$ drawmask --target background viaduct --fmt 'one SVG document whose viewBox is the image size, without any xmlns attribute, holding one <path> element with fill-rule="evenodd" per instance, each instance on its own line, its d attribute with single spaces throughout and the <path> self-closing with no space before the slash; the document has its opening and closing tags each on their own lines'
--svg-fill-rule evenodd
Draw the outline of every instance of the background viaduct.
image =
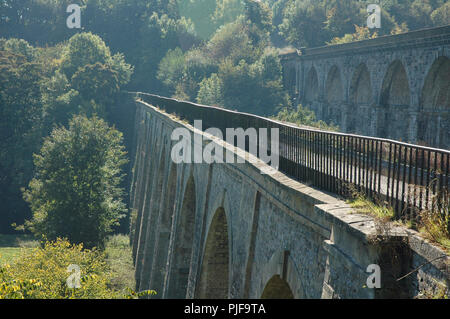
<svg viewBox="0 0 450 319">
<path fill-rule="evenodd" d="M 291 96 L 296 96 L 296 102 L 315 111 L 317 118 L 338 125 L 342 132 L 353 133 L 392 139 L 446 149 L 450 149 L 450 26 L 446 26 L 346 44 L 315 48 L 303 49 L 284 54 L 283 61 L 285 76 L 285 86 L 290 89 Z"/>
</svg>

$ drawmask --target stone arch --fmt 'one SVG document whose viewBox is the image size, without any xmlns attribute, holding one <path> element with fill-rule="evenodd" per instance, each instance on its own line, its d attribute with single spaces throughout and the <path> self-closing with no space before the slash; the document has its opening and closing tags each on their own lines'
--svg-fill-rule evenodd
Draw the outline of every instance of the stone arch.
<svg viewBox="0 0 450 319">
<path fill-rule="evenodd" d="M 226 214 L 224 208 L 220 207 L 216 211 L 213 218 L 208 232 L 201 269 L 201 272 L 196 294 L 198 298 L 219 299 L 226 299 L 229 295 L 229 265 L 230 261 L 229 252 L 229 245 L 228 226 Z"/>
<path fill-rule="evenodd" d="M 428 73 L 425 80 L 420 100 L 421 118 L 418 129 L 418 140 L 434 147 L 446 148 L 450 147 L 450 119 L 450 58 L 446 57 L 440 57 L 435 60 Z"/>
<path fill-rule="evenodd" d="M 378 117 L 377 136 L 401 140 L 406 140 L 408 137 L 408 121 L 405 121 L 407 111 L 411 103 L 411 94 L 408 76 L 402 62 L 397 60 L 390 64 L 385 75 L 382 85 L 380 97 L 380 104 L 382 108 Z M 404 109 L 403 111 L 399 110 L 400 108 Z"/>
<path fill-rule="evenodd" d="M 305 101 L 309 103 L 317 102 L 319 97 L 319 86 L 318 75 L 316 70 L 314 66 L 312 66 L 307 75 L 305 86 Z"/>
<path fill-rule="evenodd" d="M 154 266 L 152 268 L 152 273 L 151 288 L 157 291 L 162 291 L 163 289 L 167 261 L 171 234 L 172 222 L 176 204 L 177 178 L 177 164 L 172 164 L 170 168 L 168 179 L 167 181 L 165 194 L 161 208 L 160 219 L 156 241 L 155 258 Z M 157 298 L 160 295 L 156 295 Z"/>
<path fill-rule="evenodd" d="M 172 262 L 169 278 L 168 287 L 168 298 L 181 299 L 186 298 L 190 267 L 194 236 L 195 217 L 196 207 L 196 188 L 193 175 L 191 175 L 186 185 L 181 208 L 176 224 Z"/>
<path fill-rule="evenodd" d="M 265 287 L 261 296 L 261 299 L 294 299 L 293 293 L 287 282 L 278 275 L 274 275 L 267 283 Z"/>
<path fill-rule="evenodd" d="M 281 290 L 273 289 L 274 288 L 283 286 L 280 282 L 280 280 L 284 281 L 284 285 L 288 286 L 294 299 L 301 298 L 306 298 L 306 294 L 300 277 L 299 268 L 295 263 L 293 259 L 290 255 L 290 252 L 286 250 L 277 250 L 272 256 L 268 262 L 258 271 L 259 275 L 259 282 L 254 293 L 255 297 L 268 298 L 274 299 L 285 298 L 287 294 L 285 289 Z M 281 295 L 277 297 L 274 293 L 281 292 Z M 268 286 L 269 282 L 271 285 Z"/>
<path fill-rule="evenodd" d="M 347 122 L 346 129 L 348 132 L 363 133 L 363 128 L 367 127 L 367 123 L 370 123 L 370 119 L 367 118 L 368 108 L 372 103 L 373 99 L 373 94 L 370 74 L 366 64 L 362 63 L 356 69 L 350 82 L 349 97 L 350 107 L 347 114 Z"/>
<path fill-rule="evenodd" d="M 341 73 L 338 67 L 335 64 L 330 70 L 327 77 L 326 84 L 326 99 L 328 106 L 328 113 L 325 119 L 329 120 L 337 124 L 341 122 L 341 111 L 340 106 L 344 100 L 343 87 Z"/>
</svg>

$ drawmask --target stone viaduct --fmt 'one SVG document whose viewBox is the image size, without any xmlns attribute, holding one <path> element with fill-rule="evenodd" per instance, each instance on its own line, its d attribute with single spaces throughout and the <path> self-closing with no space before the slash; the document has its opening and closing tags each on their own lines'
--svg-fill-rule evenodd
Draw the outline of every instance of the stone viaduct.
<svg viewBox="0 0 450 319">
<path fill-rule="evenodd" d="M 130 206 L 134 212 L 131 226 L 137 290 L 152 289 L 157 290 L 156 298 L 373 298 L 412 297 L 424 289 L 434 291 L 449 284 L 449 259 L 442 251 L 423 240 L 414 232 L 400 228 L 393 228 L 389 235 L 383 236 L 379 226 L 372 218 L 355 213 L 346 203 L 336 197 L 295 181 L 280 172 L 270 175 L 262 175 L 259 170 L 267 165 L 260 161 L 250 162 L 248 153 L 237 153 L 235 148 L 224 141 L 199 130 L 175 116 L 127 94 L 120 104 L 116 124 L 124 133 L 132 160 L 130 171 Z M 174 128 L 186 128 L 193 144 L 216 143 L 246 159 L 245 163 L 175 164 L 171 158 L 171 149 L 175 142 L 170 139 Z M 367 266 L 376 263 L 382 268 L 380 289 L 367 288 Z M 429 261 L 433 261 L 400 282 L 394 280 Z M 431 260 L 440 256 L 444 258 Z"/>
<path fill-rule="evenodd" d="M 317 118 L 338 125 L 342 132 L 387 138 L 445 149 L 450 149 L 450 26 L 441 27 L 340 45 L 296 50 L 282 55 L 285 75 L 285 84 L 298 103 L 315 111 Z"/>
</svg>

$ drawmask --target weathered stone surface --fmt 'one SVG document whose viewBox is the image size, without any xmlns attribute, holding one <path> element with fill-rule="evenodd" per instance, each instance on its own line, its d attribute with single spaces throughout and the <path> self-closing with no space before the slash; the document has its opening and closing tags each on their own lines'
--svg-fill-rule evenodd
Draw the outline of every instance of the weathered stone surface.
<svg viewBox="0 0 450 319">
<path fill-rule="evenodd" d="M 296 53 L 290 53 L 282 57 L 285 73 L 285 85 L 298 102 L 314 110 L 319 119 L 338 125 L 343 132 L 394 139 L 413 143 L 424 142 L 429 146 L 450 149 L 450 26 L 438 28 L 346 44 L 319 48 L 304 49 Z"/>
<path fill-rule="evenodd" d="M 434 256 L 423 241 L 401 229 L 383 240 L 377 240 L 377 226 L 370 217 L 357 214 L 347 205 L 336 197 L 295 181 L 279 172 L 272 175 L 261 175 L 260 168 L 267 164 L 261 162 L 236 164 L 174 164 L 171 159 L 171 135 L 174 129 L 180 127 L 187 128 L 192 136 L 203 133 L 151 106 L 142 102 L 135 102 L 130 99 L 130 104 L 123 107 L 136 107 L 136 118 L 134 131 L 136 152 L 133 161 L 133 175 L 130 195 L 132 206 L 138 213 L 135 229 L 134 247 L 136 268 L 136 277 L 139 289 L 149 288 L 156 289 L 160 298 L 199 298 L 203 297 L 244 298 L 290 298 L 362 298 L 413 297 L 423 286 L 434 288 L 433 280 L 448 281 L 448 267 L 445 272 L 435 262 L 432 268 L 423 267 L 418 275 L 427 283 L 416 284 L 410 277 L 395 286 L 395 279 L 414 269 L 415 265 Z M 382 268 L 382 289 L 364 288 L 368 275 L 366 269 L 369 264 L 379 264 Z M 216 140 L 224 147 L 234 151 L 233 147 L 220 140 Z"/>
</svg>

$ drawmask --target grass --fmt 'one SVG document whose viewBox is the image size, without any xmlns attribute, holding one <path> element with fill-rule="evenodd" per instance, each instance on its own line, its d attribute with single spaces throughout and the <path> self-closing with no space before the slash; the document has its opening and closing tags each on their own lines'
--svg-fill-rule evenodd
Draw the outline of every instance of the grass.
<svg viewBox="0 0 450 319">
<path fill-rule="evenodd" d="M 347 202 L 360 213 L 369 215 L 378 219 L 383 220 L 392 220 L 395 216 L 394 210 L 388 207 L 375 204 L 370 200 L 366 198 L 361 196 L 357 196 L 357 197 Z"/>
<path fill-rule="evenodd" d="M 438 244 L 448 253 L 450 253 L 450 232 L 448 228 L 448 214 L 441 216 L 438 214 L 434 214 L 431 212 L 426 211 L 421 213 L 421 221 L 419 229 L 418 229 L 421 234 L 429 240 Z"/>
<path fill-rule="evenodd" d="M 105 247 L 106 258 L 111 270 L 113 277 L 111 281 L 113 288 L 126 294 L 128 288 L 135 289 L 134 268 L 132 258 L 132 249 L 131 249 L 129 236 L 125 235 L 113 235 L 108 240 Z"/>
<path fill-rule="evenodd" d="M 14 261 L 20 254 L 24 250 L 29 250 L 39 245 L 38 241 L 34 240 L 33 236 L 27 235 L 10 235 L 0 234 L 0 266 L 6 264 L 10 264 L 14 262 Z"/>
<path fill-rule="evenodd" d="M 447 207 L 442 208 L 448 211 L 434 212 L 424 210 L 418 213 L 419 217 L 419 221 L 405 220 L 395 220 L 395 213 L 393 209 L 387 206 L 377 204 L 362 195 L 356 194 L 352 199 L 347 201 L 352 207 L 356 209 L 358 213 L 369 215 L 373 217 L 379 222 L 386 224 L 392 222 L 395 224 L 404 226 L 410 229 L 415 229 L 425 238 L 438 245 L 448 254 L 450 253 L 450 232 L 448 227 L 450 215 Z"/>
</svg>

